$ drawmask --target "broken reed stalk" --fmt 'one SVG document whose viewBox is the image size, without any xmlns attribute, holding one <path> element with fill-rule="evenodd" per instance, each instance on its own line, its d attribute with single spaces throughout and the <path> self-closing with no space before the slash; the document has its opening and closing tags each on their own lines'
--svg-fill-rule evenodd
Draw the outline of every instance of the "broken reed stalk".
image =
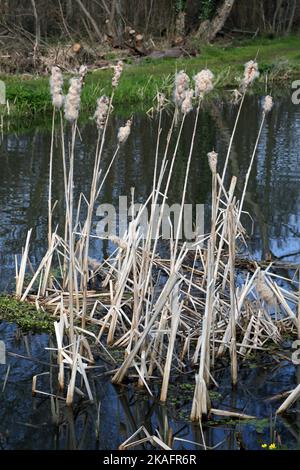
<svg viewBox="0 0 300 470">
<path fill-rule="evenodd" d="M 231 334 L 230 350 L 231 362 L 231 373 L 232 385 L 235 387 L 237 384 L 237 378 L 238 374 L 237 365 L 236 333 L 236 297 L 235 274 L 235 262 L 236 240 L 236 222 L 234 216 L 234 206 L 232 203 L 228 208 L 228 235 L 229 253 L 229 257 L 230 285 L 230 308 L 231 312 L 230 316 Z"/>
<path fill-rule="evenodd" d="M 54 106 L 53 108 L 52 122 L 51 135 L 50 155 L 49 162 L 49 178 L 48 199 L 48 247 L 50 247 L 52 236 L 52 189 L 53 167 L 53 155 L 54 139 L 55 123 L 55 119 L 56 111 Z"/>
<path fill-rule="evenodd" d="M 112 382 L 116 384 L 121 383 L 128 369 L 131 365 L 133 361 L 135 356 L 140 349 L 148 333 L 162 310 L 178 279 L 178 273 L 175 271 L 169 278 L 166 283 L 154 307 L 153 312 L 151 318 L 148 323 L 144 330 L 139 339 L 130 353 L 127 357 L 122 365 L 113 377 Z"/>
<path fill-rule="evenodd" d="M 69 210 L 68 185 L 68 177 L 66 157 L 65 140 L 64 122 L 62 110 L 60 110 L 60 122 L 61 144 L 61 151 L 63 170 L 64 191 L 65 199 L 65 213 L 64 240 L 67 242 L 68 238 Z M 66 250 L 67 243 L 66 243 L 64 248 L 63 271 L 63 286 L 65 289 L 67 282 L 68 275 L 67 264 L 67 248 Z"/>
<path fill-rule="evenodd" d="M 276 414 L 281 414 L 285 412 L 300 396 L 300 384 L 298 384 L 298 386 L 292 391 L 288 397 L 279 408 L 276 412 Z"/>
<path fill-rule="evenodd" d="M 171 328 L 169 336 L 169 341 L 167 355 L 165 364 L 164 369 L 163 379 L 160 397 L 160 402 L 166 402 L 167 398 L 171 368 L 172 361 L 176 338 L 179 321 L 180 317 L 181 306 L 179 303 L 179 284 L 177 283 L 174 288 L 171 295 L 170 305 L 171 321 Z"/>
<path fill-rule="evenodd" d="M 74 328 L 74 304 L 73 297 L 74 293 L 75 265 L 74 242 L 73 219 L 74 188 L 74 168 L 75 146 L 77 127 L 77 121 L 76 119 L 72 126 L 72 133 L 70 153 L 70 161 L 68 183 L 68 203 L 69 211 L 68 218 L 69 216 L 68 225 L 69 259 L 69 273 L 68 277 L 69 299 L 69 323 L 70 321 L 69 331 L 70 341 L 73 346 L 73 352 L 75 355 Z"/>
<path fill-rule="evenodd" d="M 30 243 L 31 233 L 32 235 L 32 229 L 30 229 L 27 234 L 27 236 L 24 250 L 22 256 L 21 262 L 16 281 L 16 297 L 17 299 L 21 299 L 23 291 L 24 279 L 25 275 L 28 256 Z"/>
</svg>

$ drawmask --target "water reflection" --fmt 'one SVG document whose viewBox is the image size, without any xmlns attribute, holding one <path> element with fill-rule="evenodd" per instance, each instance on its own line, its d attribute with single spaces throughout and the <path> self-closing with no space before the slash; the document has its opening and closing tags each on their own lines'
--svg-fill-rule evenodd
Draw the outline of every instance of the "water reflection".
<svg viewBox="0 0 300 470">
<path fill-rule="evenodd" d="M 163 440 L 175 449 L 202 449 L 203 439 L 199 426 L 191 424 L 187 419 L 189 415 L 191 403 L 189 398 L 178 400 L 178 386 L 180 389 L 180 380 L 173 384 L 175 395 L 170 392 L 169 406 L 162 405 L 142 391 L 138 393 L 129 386 L 115 387 L 110 383 L 109 375 L 104 375 L 100 368 L 89 378 L 96 403 L 91 404 L 84 400 L 78 400 L 75 406 L 70 409 L 65 406 L 63 401 L 41 396 L 31 397 L 31 388 L 32 376 L 48 370 L 51 359 L 49 351 L 45 351 L 45 347 L 49 346 L 49 338 L 45 335 L 24 335 L 13 325 L 0 323 L 0 340 L 5 339 L 7 351 L 7 365 L 0 365 L 0 383 L 2 389 L 9 364 L 10 368 L 5 387 L 1 394 L 0 421 L 0 449 L 116 449 L 142 425 L 153 435 L 158 431 Z M 213 405 L 218 408 L 240 411 L 257 417 L 259 421 L 244 423 L 220 420 L 213 426 L 209 423 L 203 429 L 205 444 L 211 448 L 216 447 L 220 449 L 238 449 L 242 446 L 249 449 L 260 449 L 261 443 L 270 441 L 270 421 L 279 434 L 283 444 L 290 448 L 299 448 L 300 414 L 296 409 L 286 417 L 279 417 L 274 423 L 274 414 L 278 402 L 269 401 L 270 397 L 292 388 L 297 382 L 296 370 L 287 361 L 282 360 L 276 365 L 268 356 L 258 365 L 253 362 L 253 367 L 241 366 L 239 373 L 239 386 L 237 392 L 233 394 L 227 367 L 222 368 L 214 375 L 220 386 L 218 390 L 219 395 L 213 396 Z M 49 376 L 45 380 L 39 381 L 39 389 L 56 393 L 49 386 Z M 52 375 L 58 374 L 54 361 L 52 367 Z"/>
<path fill-rule="evenodd" d="M 258 154 L 252 172 L 245 206 L 255 220 L 254 231 L 250 243 L 253 255 L 258 258 L 287 256 L 300 250 L 299 235 L 300 173 L 299 156 L 300 140 L 300 109 L 286 98 L 277 100 L 267 120 L 258 149 Z M 0 240 L 0 263 L 1 267 L 0 290 L 11 288 L 14 274 L 14 256 L 21 253 L 28 228 L 33 227 L 33 243 L 31 251 L 31 261 L 35 265 L 44 253 L 46 234 L 48 156 L 50 145 L 50 133 L 39 129 L 22 134 L 4 134 L 0 149 L 1 166 L 0 179 L 0 213 L 1 217 Z M 132 135 L 120 153 L 104 186 L 98 202 L 116 202 L 119 195 L 130 195 L 130 187 L 135 186 L 137 200 L 145 200 L 150 193 L 154 162 L 154 150 L 157 132 L 157 121 L 137 114 L 134 119 Z M 237 110 L 234 105 L 227 103 L 212 103 L 201 112 L 191 168 L 186 202 L 197 203 L 209 203 L 210 179 L 206 155 L 213 147 L 220 153 L 220 168 L 224 159 Z M 230 162 L 230 173 L 238 176 L 238 190 L 242 191 L 245 175 L 260 123 L 261 100 L 255 97 L 248 97 L 237 131 Z M 95 125 L 88 123 L 81 130 L 83 140 L 77 143 L 77 154 L 75 170 L 75 186 L 78 199 L 80 192 L 87 194 L 93 165 L 96 136 Z M 191 136 L 193 115 L 189 115 L 187 120 L 179 150 L 170 191 L 170 203 L 177 202 L 179 188 L 183 186 L 184 174 Z M 103 166 L 107 168 L 116 144 L 116 130 L 124 121 L 113 115 L 107 138 L 107 143 L 103 157 Z M 63 185 L 58 133 L 57 133 L 54 166 L 54 198 L 63 201 Z M 95 256 L 99 258 L 108 247 L 94 241 L 92 247 Z M 166 114 L 163 119 L 164 131 L 162 138 L 163 144 L 172 117 Z M 62 224 L 62 208 L 58 204 L 55 215 L 56 222 Z M 251 231 L 251 220 L 244 216 L 245 223 Z M 160 159 L 163 152 L 162 144 Z"/>
<path fill-rule="evenodd" d="M 202 443 L 200 428 L 187 423 L 184 413 L 189 414 L 188 403 L 181 419 L 179 414 L 146 397 L 142 399 L 129 389 L 116 389 L 110 383 L 109 377 L 94 375 L 93 384 L 97 401 L 95 405 L 80 403 L 71 411 L 47 398 L 30 398 L 32 376 L 48 370 L 49 357 L 45 349 L 49 340 L 46 335 L 22 336 L 14 326 L 0 323 L 0 340 L 5 338 L 11 366 L 0 409 L 0 447 L 7 449 L 34 448 L 46 449 L 53 448 L 96 448 L 107 449 L 116 448 L 143 424 L 152 435 L 157 428 L 167 443 L 175 436 L 190 441 Z M 300 132 L 300 108 L 292 104 L 289 99 L 277 100 L 264 129 L 249 184 L 246 205 L 254 220 L 254 230 L 249 242 L 252 253 L 257 258 L 273 256 L 299 261 L 300 205 Z M 43 255 L 47 238 L 47 194 L 50 135 L 48 131 L 32 130 L 23 134 L 10 134 L 3 136 L 0 148 L 1 169 L 0 174 L 0 291 L 12 289 L 14 283 L 15 255 L 20 254 L 25 241 L 27 229 L 33 228 L 30 258 L 33 265 L 37 264 Z M 103 188 L 99 202 L 117 202 L 119 194 L 130 196 L 130 187 L 135 186 L 137 200 L 145 200 L 151 190 L 157 122 L 144 116 L 136 115 L 132 135 L 121 151 Z M 282 360 L 277 367 L 262 364 L 259 368 L 241 370 L 238 396 L 232 393 L 227 369 L 222 370 L 216 378 L 222 385 L 222 401 L 219 408 L 235 409 L 264 418 L 273 415 L 277 404 L 265 400 L 272 395 L 292 388 L 297 371 Z M 206 154 L 214 148 L 220 154 L 220 166 L 224 160 L 237 109 L 233 105 L 226 103 L 213 103 L 201 111 L 186 202 L 210 204 L 210 176 Z M 237 131 L 230 162 L 230 174 L 238 176 L 238 190 L 242 192 L 244 179 L 258 130 L 262 103 L 255 97 L 248 97 Z M 269 441 L 269 429 L 258 432 L 256 425 L 221 424 L 215 428 L 208 426 L 204 431 L 205 442 L 209 447 L 236 448 L 242 445 L 252 449 L 259 448 L 262 441 Z M 92 175 L 96 131 L 93 123 L 87 123 L 81 130 L 83 140 L 78 142 L 75 172 L 76 198 L 82 192 L 87 194 Z M 179 150 L 170 192 L 170 203 L 177 202 L 179 188 L 183 186 L 184 175 L 192 129 L 193 116 L 189 115 L 187 120 Z M 296 411 L 287 418 L 279 418 L 276 425 L 283 441 L 294 447 L 299 440 L 300 414 Z M 56 199 L 63 201 L 63 184 L 58 135 L 56 135 L 53 194 Z M 107 167 L 115 149 L 116 129 L 124 122 L 114 115 L 107 136 L 107 144 L 103 157 L 103 166 Z M 100 258 L 110 248 L 97 241 L 92 241 L 93 256 Z M 59 204 L 55 214 L 56 222 L 62 226 L 63 214 Z M 193 444 L 176 440 L 173 447 L 194 448 Z M 163 143 L 172 117 L 165 114 Z M 4 383 L 7 367 L 0 365 L 0 381 Z M 245 225 L 251 230 L 251 220 L 244 216 Z"/>
</svg>

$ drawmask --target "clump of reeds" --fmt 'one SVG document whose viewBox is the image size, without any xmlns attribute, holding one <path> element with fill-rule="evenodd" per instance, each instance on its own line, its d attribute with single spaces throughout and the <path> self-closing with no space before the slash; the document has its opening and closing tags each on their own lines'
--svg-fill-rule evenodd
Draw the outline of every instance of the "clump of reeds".
<svg viewBox="0 0 300 470">
<path fill-rule="evenodd" d="M 212 410 L 208 390 L 217 358 L 228 353 L 231 365 L 232 385 L 236 386 L 238 378 L 238 361 L 251 352 L 260 350 L 270 339 L 277 343 L 283 328 L 298 329 L 298 320 L 293 307 L 298 307 L 298 295 L 287 294 L 268 270 L 262 272 L 258 266 L 253 274 L 245 269 L 242 283 L 237 286 L 236 263 L 239 252 L 239 244 L 245 240 L 241 219 L 248 182 L 265 120 L 273 105 L 272 97 L 267 96 L 263 104 L 261 126 L 252 152 L 240 202 L 235 194 L 236 178 L 226 183 L 226 173 L 234 137 L 246 92 L 259 73 L 257 62 L 251 61 L 246 64 L 242 87 L 242 97 L 222 173 L 218 173 L 218 154 L 214 151 L 208 153 L 208 162 L 211 172 L 211 226 L 208 234 L 196 236 L 192 252 L 185 242 L 180 241 L 184 206 L 201 105 L 207 94 L 213 90 L 213 73 L 208 70 L 200 71 L 194 78 L 195 91 L 191 89 L 189 76 L 182 70 L 175 76 L 173 117 L 165 142 L 162 138 L 162 114 L 166 104 L 165 96 L 157 94 L 158 127 L 152 192 L 132 219 L 123 237 L 109 236 L 110 241 L 115 245 L 115 251 L 105 259 L 96 262 L 88 257 L 95 203 L 121 146 L 125 144 L 132 130 L 132 118 L 116 132 L 116 146 L 108 168 L 103 168 L 102 157 L 115 89 L 118 85 L 123 69 L 121 61 L 115 66 L 112 81 L 112 95 L 99 97 L 94 117 L 98 131 L 93 172 L 88 195 L 82 195 L 79 201 L 74 201 L 74 167 L 76 160 L 77 123 L 86 67 L 81 67 L 78 76 L 71 78 L 68 94 L 64 102 L 64 118 L 72 124 L 71 141 L 66 149 L 62 111 L 61 116 L 62 165 L 65 189 L 65 228 L 63 237 L 50 224 L 48 250 L 28 285 L 24 288 L 24 279 L 29 252 L 30 236 L 29 232 L 20 267 L 17 271 L 17 296 L 23 300 L 33 299 L 36 305 L 52 312 L 56 319 L 55 328 L 59 370 L 58 381 L 62 391 L 67 386 L 66 403 L 71 405 L 78 390 L 78 373 L 85 386 L 85 395 L 93 400 L 87 372 L 94 359 L 87 338 L 92 340 L 109 355 L 104 340 L 111 346 L 124 349 L 124 360 L 114 373 L 112 381 L 119 385 L 127 375 L 133 379 L 151 395 L 153 378 L 161 378 L 160 400 L 166 402 L 171 377 L 194 365 L 198 367 L 195 382 L 194 400 L 191 406 L 191 419 L 200 420 L 212 412 L 222 414 L 223 410 Z M 193 99 L 196 103 L 193 129 L 182 188 L 178 188 L 181 200 L 177 231 L 170 221 L 171 231 L 168 259 L 159 257 L 159 241 L 166 203 L 186 117 L 193 109 Z M 55 111 L 62 108 L 62 79 L 59 69 L 52 71 L 51 92 Z M 51 287 L 46 282 L 55 259 L 60 267 L 60 279 L 53 278 Z M 151 202 L 147 233 L 142 236 L 139 223 Z M 99 272 L 103 278 L 101 291 L 91 289 L 90 284 Z M 176 136 L 174 131 L 178 110 L 183 114 Z M 81 220 L 81 206 L 83 200 L 87 206 L 86 216 Z M 166 279 L 158 292 L 158 280 L 162 278 Z M 164 156 L 159 166 L 158 154 L 161 149 Z M 158 220 L 155 216 L 156 205 L 160 205 Z M 37 292 L 32 291 L 37 280 L 40 286 Z M 53 210 L 50 197 L 49 218 Z M 127 447 L 132 444 L 127 441 L 123 445 Z M 276 307 L 276 315 L 271 314 Z M 146 436 L 153 441 L 154 436 Z"/>
</svg>

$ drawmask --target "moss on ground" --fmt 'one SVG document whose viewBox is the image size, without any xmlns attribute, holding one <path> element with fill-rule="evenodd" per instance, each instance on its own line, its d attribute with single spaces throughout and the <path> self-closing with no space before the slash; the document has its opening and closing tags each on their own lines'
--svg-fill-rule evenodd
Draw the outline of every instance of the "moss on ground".
<svg viewBox="0 0 300 470">
<path fill-rule="evenodd" d="M 35 306 L 25 302 L 21 302 L 10 296 L 2 295 L 0 297 L 0 319 L 9 322 L 15 323 L 25 331 L 44 332 L 50 333 L 54 331 L 54 321 L 50 315 L 40 310 L 36 310 Z"/>
</svg>

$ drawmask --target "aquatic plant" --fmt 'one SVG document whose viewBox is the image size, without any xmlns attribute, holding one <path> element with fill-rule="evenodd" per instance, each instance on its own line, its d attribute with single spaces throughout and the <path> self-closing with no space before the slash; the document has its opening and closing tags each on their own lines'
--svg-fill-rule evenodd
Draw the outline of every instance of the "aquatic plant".
<svg viewBox="0 0 300 470">
<path fill-rule="evenodd" d="M 195 84 L 195 93 L 196 97 L 205 95 L 206 94 L 212 91 L 214 87 L 213 82 L 214 76 L 212 72 L 208 69 L 205 69 L 196 74 L 194 78 Z"/>
<path fill-rule="evenodd" d="M 82 87 L 82 82 L 81 78 L 74 77 L 70 79 L 70 85 L 68 93 L 65 100 L 64 107 L 65 117 L 67 121 L 73 122 L 77 120 L 79 116 L 80 104 L 80 99 Z"/>
<path fill-rule="evenodd" d="M 273 105 L 273 99 L 268 95 L 263 102 L 258 135 L 250 156 L 241 198 L 237 200 L 235 175 L 227 182 L 227 170 L 234 138 L 248 88 L 258 75 L 257 62 L 247 62 L 240 92 L 241 96 L 223 170 L 219 173 L 218 154 L 214 150 L 208 153 L 207 162 L 211 171 L 211 208 L 209 233 L 197 235 L 192 246 L 181 240 L 180 233 L 201 106 L 214 85 L 212 72 L 206 69 L 195 75 L 195 99 L 188 75 L 182 70 L 175 76 L 173 117 L 164 141 L 162 135 L 162 116 L 166 106 L 165 96 L 157 95 L 157 106 L 151 111 L 158 113 L 156 144 L 154 148 L 153 186 L 148 198 L 133 216 L 123 237 L 112 236 L 105 238 L 115 245 L 114 253 L 102 260 L 90 260 L 89 247 L 92 231 L 92 217 L 97 199 L 122 145 L 126 144 L 132 130 L 132 118 L 116 131 L 116 143 L 113 155 L 105 168 L 102 159 L 106 138 L 107 124 L 111 114 L 115 92 L 124 67 L 119 62 L 114 70 L 111 96 L 99 98 L 94 116 L 98 130 L 93 171 L 88 194 L 75 201 L 73 173 L 76 162 L 76 139 L 80 137 L 77 122 L 85 70 L 72 80 L 65 104 L 65 118 L 71 125 L 70 143 L 65 145 L 65 123 L 60 109 L 62 171 L 65 189 L 65 223 L 63 236 L 51 228 L 47 252 L 27 286 L 24 281 L 30 248 L 30 235 L 29 231 L 20 266 L 17 270 L 17 295 L 22 301 L 29 300 L 56 315 L 55 330 L 59 371 L 58 379 L 61 389 L 66 391 L 66 404 L 71 405 L 79 388 L 78 373 L 81 378 L 88 400 L 94 400 L 87 373 L 94 360 L 89 341 L 93 341 L 114 362 L 106 345 L 124 349 L 123 361 L 117 367 L 112 378 L 113 383 L 120 384 L 128 376 L 153 396 L 153 377 L 161 380 L 160 401 L 167 401 L 170 381 L 174 372 L 179 374 L 189 367 L 197 367 L 190 419 L 199 421 L 213 414 L 238 419 L 253 419 L 253 416 L 212 408 L 208 388 L 213 376 L 216 359 L 226 355 L 230 358 L 231 379 L 233 387 L 237 385 L 239 361 L 255 351 L 260 351 L 269 342 L 279 343 L 285 330 L 296 333 L 298 326 L 297 310 L 299 294 L 289 293 L 278 284 L 279 274 L 255 264 L 255 269 L 239 269 L 239 284 L 237 280 L 237 264 L 240 246 L 245 245 L 245 230 L 242 224 L 245 196 L 263 128 Z M 159 243 L 165 208 L 184 126 L 190 118 L 193 125 L 182 188 L 178 188 L 180 206 L 177 229 L 169 220 L 171 226 L 168 259 L 160 257 Z M 140 222 L 149 208 L 149 221 L 145 235 L 140 233 Z M 101 291 L 91 289 L 91 283 L 98 275 L 101 279 Z M 49 276 L 55 261 L 60 270 L 59 279 Z M 297 389 L 289 397 L 284 409 L 291 404 L 298 393 Z M 195 115 L 187 117 L 194 103 Z M 163 156 L 160 165 L 158 157 L 160 150 Z M 34 289 L 37 281 L 41 289 Z M 136 196 L 132 190 L 132 202 Z M 156 206 L 160 212 L 156 218 Z M 158 279 L 165 279 L 160 285 Z"/>
<path fill-rule="evenodd" d="M 51 71 L 50 86 L 50 90 L 52 97 L 52 102 L 53 106 L 57 109 L 61 109 L 63 105 L 64 101 L 64 97 L 62 89 L 63 89 L 63 76 L 61 71 L 59 67 L 55 66 L 53 66 Z"/>
</svg>

